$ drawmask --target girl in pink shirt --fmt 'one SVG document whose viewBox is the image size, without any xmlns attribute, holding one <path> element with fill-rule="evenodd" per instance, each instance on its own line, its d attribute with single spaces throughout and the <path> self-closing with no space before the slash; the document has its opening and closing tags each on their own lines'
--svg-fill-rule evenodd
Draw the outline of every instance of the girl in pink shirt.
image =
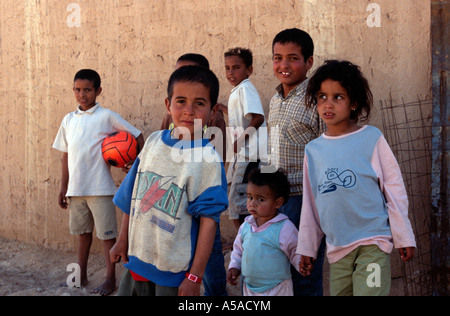
<svg viewBox="0 0 450 316">
<path fill-rule="evenodd" d="M 388 295 L 390 288 L 390 267 L 389 254 L 394 247 L 399 249 L 400 256 L 405 262 L 413 257 L 416 245 L 408 215 L 408 199 L 398 163 L 382 134 L 377 128 L 368 125 L 359 126 L 358 121 L 368 121 L 372 104 L 372 96 L 368 83 L 357 66 L 347 61 L 334 61 L 330 60 L 319 68 L 310 80 L 306 96 L 308 105 L 317 105 L 318 113 L 328 128 L 323 135 L 306 146 L 303 172 L 303 201 L 300 224 L 297 253 L 301 254 L 300 273 L 306 276 L 310 274 L 313 268 L 313 259 L 320 244 L 321 238 L 326 235 L 328 259 L 330 263 L 330 295 Z M 374 282 L 372 278 L 373 268 L 377 274 Z"/>
</svg>

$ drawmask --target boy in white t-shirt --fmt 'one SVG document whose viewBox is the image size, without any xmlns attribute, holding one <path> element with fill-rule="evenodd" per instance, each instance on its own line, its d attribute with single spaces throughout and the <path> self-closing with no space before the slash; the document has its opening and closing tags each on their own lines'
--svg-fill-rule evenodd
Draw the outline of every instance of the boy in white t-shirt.
<svg viewBox="0 0 450 316">
<path fill-rule="evenodd" d="M 66 115 L 62 122 L 54 143 L 53 148 L 63 152 L 62 161 L 62 180 L 58 203 L 62 209 L 69 209 L 69 223 L 71 235 L 79 235 L 78 263 L 80 267 L 80 287 L 88 284 L 87 273 L 87 266 L 93 232 L 94 224 L 99 239 L 103 241 L 107 270 L 105 281 L 102 285 L 96 288 L 93 292 L 103 295 L 110 295 L 115 289 L 115 266 L 109 259 L 109 251 L 115 243 L 117 234 L 116 209 L 112 200 L 117 188 L 112 177 L 110 168 L 104 160 L 101 151 L 101 145 L 104 138 L 117 131 L 127 131 L 137 138 L 138 146 L 138 153 L 143 148 L 144 138 L 140 131 L 131 125 L 118 114 L 108 109 L 103 108 L 95 101 L 102 91 L 100 77 L 96 71 L 88 69 L 82 69 L 75 75 L 73 89 L 76 99 L 79 104 L 77 110 Z M 131 162 L 124 167 L 125 173 L 131 166 Z"/>
<path fill-rule="evenodd" d="M 247 183 L 243 183 L 246 172 L 250 162 L 255 165 L 261 157 L 261 149 L 266 148 L 267 140 L 267 128 L 259 129 L 266 126 L 263 107 L 257 90 L 250 81 L 249 78 L 253 71 L 253 58 L 252 53 L 249 49 L 239 48 L 232 48 L 224 54 L 226 75 L 227 79 L 234 87 L 231 92 L 228 104 L 228 110 L 229 126 L 227 139 L 229 139 L 227 153 L 227 157 L 233 157 L 228 168 L 227 180 L 229 184 L 229 216 L 238 230 L 244 219 L 248 214 L 246 207 L 247 202 L 246 191 Z"/>
</svg>

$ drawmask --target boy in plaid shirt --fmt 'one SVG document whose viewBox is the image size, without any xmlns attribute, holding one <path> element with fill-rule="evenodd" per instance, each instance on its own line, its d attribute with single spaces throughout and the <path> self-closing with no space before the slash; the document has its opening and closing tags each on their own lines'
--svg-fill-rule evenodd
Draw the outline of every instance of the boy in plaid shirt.
<svg viewBox="0 0 450 316">
<path fill-rule="evenodd" d="M 305 94 L 308 83 L 307 74 L 313 65 L 314 44 L 308 33 L 298 29 L 288 29 L 278 33 L 273 42 L 273 67 L 275 75 L 281 84 L 276 88 L 277 92 L 271 100 L 268 124 L 270 131 L 269 144 L 270 156 L 270 164 L 275 170 L 282 168 L 287 174 L 290 185 L 290 195 L 289 202 L 281 208 L 280 212 L 288 216 L 291 221 L 298 227 L 302 202 L 302 183 L 303 173 L 302 169 L 305 147 L 307 143 L 321 135 L 324 130 L 324 125 L 315 108 L 306 108 L 305 103 Z M 321 296 L 323 292 L 321 267 L 323 263 L 324 253 L 324 242 L 318 252 L 315 274 L 308 277 L 303 277 L 292 267 L 291 271 L 293 276 L 294 290 L 294 295 L 316 295 Z"/>
</svg>

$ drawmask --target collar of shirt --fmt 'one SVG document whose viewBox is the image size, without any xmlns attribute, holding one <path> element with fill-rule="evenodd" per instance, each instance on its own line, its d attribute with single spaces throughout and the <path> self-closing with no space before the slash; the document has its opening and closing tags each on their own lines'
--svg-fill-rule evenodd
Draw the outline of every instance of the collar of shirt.
<svg viewBox="0 0 450 316">
<path fill-rule="evenodd" d="M 163 132 L 162 130 L 161 138 L 164 143 L 169 146 L 172 147 L 182 150 L 187 149 L 202 148 L 208 145 L 210 142 L 208 138 L 204 138 L 188 140 L 180 140 L 176 138 L 172 137 L 172 130 L 164 130 Z"/>
<path fill-rule="evenodd" d="M 236 90 L 245 82 L 250 81 L 249 79 L 244 79 L 244 80 L 239 83 L 239 84 L 232 88 L 231 93 L 232 93 Z"/>
<path fill-rule="evenodd" d="M 289 218 L 285 215 L 281 213 L 280 213 L 272 219 L 260 226 L 258 226 L 254 217 L 252 216 L 250 216 L 246 217 L 245 221 L 249 224 L 251 225 L 253 234 L 254 233 L 261 232 L 268 228 L 269 227 L 274 223 L 287 219 Z"/>
<path fill-rule="evenodd" d="M 278 85 L 276 89 L 278 96 L 282 99 L 286 100 L 295 95 L 298 95 L 305 92 L 307 88 L 309 81 L 309 77 L 302 82 L 303 83 L 298 84 L 295 88 L 290 91 L 286 97 L 284 97 L 284 92 L 282 84 Z"/>
<path fill-rule="evenodd" d="M 78 115 L 88 114 L 92 114 L 97 110 L 100 105 L 99 103 L 96 103 L 96 105 L 86 111 L 81 110 L 80 107 L 81 106 L 78 106 L 76 111 L 75 114 Z"/>
</svg>

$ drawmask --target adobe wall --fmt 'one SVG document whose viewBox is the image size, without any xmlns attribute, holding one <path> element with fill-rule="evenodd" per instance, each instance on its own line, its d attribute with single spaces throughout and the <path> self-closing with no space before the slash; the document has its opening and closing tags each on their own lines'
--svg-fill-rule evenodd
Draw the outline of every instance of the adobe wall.
<svg viewBox="0 0 450 316">
<path fill-rule="evenodd" d="M 119 113 L 143 131 L 145 138 L 158 128 L 164 114 L 163 103 L 167 81 L 178 56 L 187 52 L 196 52 L 206 55 L 221 83 L 220 102 L 226 104 L 231 87 L 224 77 L 223 54 L 228 48 L 238 46 L 249 47 L 254 51 L 255 69 L 251 79 L 259 90 L 266 109 L 278 83 L 272 72 L 271 57 L 271 43 L 275 35 L 284 28 L 299 27 L 309 32 L 316 43 L 315 66 L 330 58 L 349 59 L 361 66 L 372 86 L 376 108 L 371 123 L 382 128 L 379 104 L 389 99 L 393 104 L 431 100 L 430 1 L 392 0 L 348 0 L 237 1 L 177 0 L 158 1 L 152 0 L 106 0 L 98 1 L 76 0 L 58 1 L 44 0 L 14 1 L 0 1 L 0 103 L 0 146 L 3 157 L 0 180 L 0 236 L 48 246 L 57 249 L 69 249 L 75 244 L 75 239 L 68 234 L 68 214 L 58 208 L 57 201 L 60 182 L 60 153 L 51 148 L 62 118 L 76 106 L 72 91 L 72 82 L 75 72 L 82 68 L 93 68 L 99 71 L 103 80 L 103 93 L 99 100 L 103 105 Z M 115 170 L 115 176 L 119 184 L 123 176 Z"/>
</svg>

